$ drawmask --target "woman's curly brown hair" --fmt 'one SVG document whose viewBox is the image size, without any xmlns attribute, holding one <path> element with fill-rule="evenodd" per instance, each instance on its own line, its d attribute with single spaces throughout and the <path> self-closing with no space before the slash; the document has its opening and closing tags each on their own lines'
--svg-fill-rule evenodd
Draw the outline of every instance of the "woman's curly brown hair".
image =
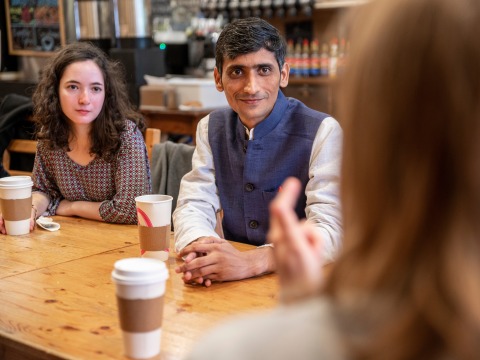
<svg viewBox="0 0 480 360">
<path fill-rule="evenodd" d="M 129 99 L 124 74 L 124 68 L 120 63 L 110 60 L 104 52 L 93 44 L 82 42 L 77 42 L 67 45 L 59 50 L 47 65 L 41 72 L 40 79 L 32 97 L 34 118 L 37 124 L 37 139 L 46 141 L 50 149 L 62 149 L 69 152 L 69 138 L 71 134 L 71 127 L 61 108 L 59 97 L 59 84 L 65 70 L 72 63 L 92 60 L 97 64 L 103 75 L 104 80 L 105 98 L 103 106 L 97 118 L 93 121 L 90 133 L 92 146 L 91 145 L 90 153 L 111 162 L 120 148 L 120 135 L 124 131 L 126 119 L 134 122 L 142 132 L 145 127 L 144 119 L 134 108 Z"/>
</svg>

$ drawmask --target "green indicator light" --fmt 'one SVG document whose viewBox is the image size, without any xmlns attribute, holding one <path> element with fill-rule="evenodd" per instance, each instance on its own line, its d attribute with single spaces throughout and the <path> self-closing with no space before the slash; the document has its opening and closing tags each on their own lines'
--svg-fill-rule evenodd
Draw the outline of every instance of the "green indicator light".
<svg viewBox="0 0 480 360">
<path fill-rule="evenodd" d="M 166 48 L 166 44 L 165 43 L 161 43 L 159 46 L 159 47 L 161 50 L 165 50 Z"/>
</svg>

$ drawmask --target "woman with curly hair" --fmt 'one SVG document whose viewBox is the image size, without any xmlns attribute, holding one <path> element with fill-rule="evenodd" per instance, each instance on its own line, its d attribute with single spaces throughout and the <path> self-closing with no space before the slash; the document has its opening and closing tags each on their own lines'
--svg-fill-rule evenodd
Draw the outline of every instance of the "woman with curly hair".
<svg viewBox="0 0 480 360">
<path fill-rule="evenodd" d="M 137 220 L 134 197 L 151 192 L 150 169 L 144 140 L 140 131 L 144 129 L 144 119 L 133 108 L 128 98 L 122 70 L 117 63 L 110 61 L 102 50 L 88 43 L 72 43 L 59 50 L 42 72 L 40 80 L 33 95 L 34 117 L 37 124 L 38 147 L 33 172 L 33 193 L 32 198 L 34 213 L 50 215 L 76 216 L 114 223 L 136 224 Z M 0 222 L 0 231 L 5 233 L 4 222 Z"/>
</svg>

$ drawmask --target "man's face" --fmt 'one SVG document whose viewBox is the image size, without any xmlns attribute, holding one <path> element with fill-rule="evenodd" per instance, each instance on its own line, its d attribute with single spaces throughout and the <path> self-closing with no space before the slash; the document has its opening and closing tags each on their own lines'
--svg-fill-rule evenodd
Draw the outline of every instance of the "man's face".
<svg viewBox="0 0 480 360">
<path fill-rule="evenodd" d="M 286 87 L 288 83 L 289 65 L 285 63 L 280 72 L 278 64 L 273 53 L 265 49 L 260 49 L 259 51 L 241 55 L 234 59 L 230 59 L 224 58 L 222 75 L 215 67 L 214 73 L 217 90 L 225 92 L 226 98 L 230 106 L 239 116 L 243 124 L 249 128 L 253 128 L 267 117 L 271 112 L 277 99 L 279 87 Z"/>
</svg>

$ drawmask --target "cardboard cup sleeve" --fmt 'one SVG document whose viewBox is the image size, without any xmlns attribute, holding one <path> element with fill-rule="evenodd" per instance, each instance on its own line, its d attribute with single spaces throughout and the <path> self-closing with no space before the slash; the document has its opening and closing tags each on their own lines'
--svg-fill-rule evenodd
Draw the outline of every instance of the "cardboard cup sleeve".
<svg viewBox="0 0 480 360">
<path fill-rule="evenodd" d="M 154 227 L 138 226 L 139 234 L 140 248 L 145 251 L 161 251 L 169 248 L 169 245 L 171 228 L 170 224 L 158 227 Z"/>
<path fill-rule="evenodd" d="M 22 199 L 0 199 L 1 203 L 2 215 L 5 220 L 10 221 L 17 221 L 29 219 L 31 217 L 32 205 L 32 196 Z"/>
<path fill-rule="evenodd" d="M 117 297 L 118 308 L 120 319 L 120 324 L 123 331 L 131 332 L 135 333 L 140 332 L 149 332 L 161 328 L 163 319 L 164 296 L 148 299 L 124 299 Z"/>
</svg>

